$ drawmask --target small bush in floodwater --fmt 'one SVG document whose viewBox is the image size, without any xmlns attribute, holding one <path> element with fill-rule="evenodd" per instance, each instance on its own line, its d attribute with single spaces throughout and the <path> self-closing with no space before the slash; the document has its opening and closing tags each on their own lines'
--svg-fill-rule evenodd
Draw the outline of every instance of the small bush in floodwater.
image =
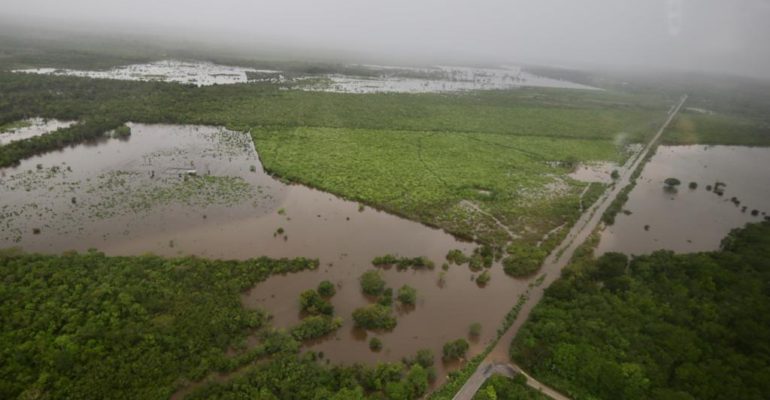
<svg viewBox="0 0 770 400">
<path fill-rule="evenodd" d="M 446 361 L 457 360 L 465 357 L 466 353 L 469 348 L 469 343 L 464 339 L 457 339 L 457 340 L 448 342 L 444 344 L 442 349 L 443 353 L 443 359 Z"/>
<path fill-rule="evenodd" d="M 673 187 L 677 186 L 681 184 L 681 181 L 676 178 L 670 177 L 671 178 L 666 178 L 664 182 L 668 187 Z"/>
<path fill-rule="evenodd" d="M 378 304 L 379 304 L 386 307 L 391 307 L 393 304 L 393 289 L 391 288 L 386 288 L 379 297 L 378 300 Z"/>
<path fill-rule="evenodd" d="M 471 324 L 469 330 L 469 336 L 472 338 L 477 338 L 480 336 L 482 327 L 480 323 L 476 322 L 476 323 Z"/>
<path fill-rule="evenodd" d="M 371 351 L 377 352 L 381 350 L 383 346 L 382 342 L 379 338 L 375 337 L 374 337 L 370 340 L 369 345 L 369 347 Z"/>
<path fill-rule="evenodd" d="M 414 306 L 416 304 L 417 290 L 409 285 L 403 285 L 398 291 L 397 297 L 399 301 L 402 305 L 410 306 Z"/>
<path fill-rule="evenodd" d="M 397 323 L 396 319 L 391 315 L 391 308 L 377 304 L 373 304 L 356 309 L 352 314 L 355 325 L 357 327 L 365 329 L 374 329 L 391 330 L 396 327 Z"/>
<path fill-rule="evenodd" d="M 327 300 L 323 299 L 321 294 L 314 290 L 308 290 L 301 293 L 299 302 L 301 311 L 311 315 L 326 315 L 331 316 L 334 312 L 334 308 Z"/>
<path fill-rule="evenodd" d="M 320 295 L 324 297 L 331 297 L 335 295 L 336 293 L 336 289 L 334 285 L 334 284 L 327 280 L 323 280 L 325 281 L 320 282 L 318 286 L 317 290 Z"/>
<path fill-rule="evenodd" d="M 695 183 L 694 181 L 689 183 L 689 188 L 693 190 L 697 189 L 698 185 L 696 181 Z"/>
<path fill-rule="evenodd" d="M 485 270 L 484 272 L 479 275 L 476 279 L 476 283 L 480 286 L 485 286 L 491 279 L 491 277 L 488 270 Z"/>
<path fill-rule="evenodd" d="M 365 272 L 359 279 L 361 287 L 363 293 L 372 296 L 378 296 L 384 291 L 385 287 L 385 282 L 381 275 L 378 271 L 374 270 L 370 270 Z"/>
</svg>

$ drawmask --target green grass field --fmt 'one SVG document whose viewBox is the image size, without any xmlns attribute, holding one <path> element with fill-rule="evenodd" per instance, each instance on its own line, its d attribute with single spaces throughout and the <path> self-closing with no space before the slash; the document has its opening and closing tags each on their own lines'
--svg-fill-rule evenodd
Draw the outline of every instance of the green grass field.
<svg viewBox="0 0 770 400">
<path fill-rule="evenodd" d="M 587 184 L 567 178 L 569 167 L 551 165 L 548 161 L 578 160 L 582 161 L 597 160 L 622 161 L 623 155 L 611 141 L 474 133 L 324 128 L 301 128 L 278 130 L 256 128 L 251 132 L 265 168 L 278 176 L 315 187 L 445 229 L 460 236 L 473 237 L 490 242 L 505 242 L 509 235 L 495 223 L 494 219 L 467 206 L 469 201 L 496 218 L 527 242 L 534 243 L 549 230 L 579 216 L 579 195 Z"/>
</svg>

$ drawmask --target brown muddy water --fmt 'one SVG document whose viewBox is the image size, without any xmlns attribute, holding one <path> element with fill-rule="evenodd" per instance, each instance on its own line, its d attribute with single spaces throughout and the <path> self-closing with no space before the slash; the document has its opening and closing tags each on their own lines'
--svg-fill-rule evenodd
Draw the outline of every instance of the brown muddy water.
<svg viewBox="0 0 770 400">
<path fill-rule="evenodd" d="M 135 255 L 150 252 L 166 256 L 189 255 L 229 259 L 242 259 L 259 256 L 320 258 L 320 270 L 273 277 L 242 294 L 245 307 L 262 307 L 272 314 L 275 326 L 287 328 L 299 322 L 298 295 L 326 278 L 339 287 L 332 300 L 336 314 L 345 320 L 343 327 L 329 337 L 308 345 L 313 351 L 321 351 L 335 363 L 395 361 L 426 347 L 435 353 L 440 380 L 446 371 L 440 361 L 441 347 L 447 341 L 468 336 L 469 325 L 476 322 L 483 324 L 481 338 L 473 343 L 469 355 L 477 355 L 495 336 L 497 328 L 530 282 L 508 278 L 497 264 L 491 271 L 492 279 L 483 289 L 471 280 L 474 274 L 466 267 L 453 266 L 445 273 L 440 267 L 448 250 L 458 248 L 469 254 L 475 245 L 458 241 L 445 232 L 366 207 L 305 186 L 284 184 L 264 173 L 250 138 L 245 134 L 212 127 L 130 124 L 133 133 L 128 140 L 109 139 L 96 143 L 80 145 L 23 161 L 17 168 L 0 169 L 0 248 L 17 246 L 26 250 L 53 253 L 94 248 L 113 255 Z M 437 264 L 434 271 L 383 271 L 386 282 L 395 290 L 407 283 L 418 290 L 418 303 L 413 310 L 396 309 L 399 325 L 391 332 L 368 333 L 353 328 L 351 311 L 370 302 L 360 292 L 358 277 L 371 267 L 372 258 L 389 253 L 405 256 L 427 256 Z M 381 337 L 384 347 L 381 352 L 370 352 L 367 341 L 373 336 Z"/>
<path fill-rule="evenodd" d="M 734 146 L 660 146 L 655 154 L 646 165 L 624 208 L 631 214 L 620 212 L 614 224 L 603 230 L 597 251 L 600 255 L 611 250 L 631 254 L 647 254 L 659 249 L 665 249 L 681 252 L 708 251 L 718 249 L 721 241 L 732 229 L 740 227 L 749 222 L 760 222 L 770 211 L 770 148 Z M 664 180 L 670 177 L 678 178 L 682 183 L 675 190 L 665 189 Z M 725 184 L 722 196 L 715 193 L 714 187 L 718 181 Z M 695 181 L 697 188 L 692 189 L 688 186 Z"/>
</svg>

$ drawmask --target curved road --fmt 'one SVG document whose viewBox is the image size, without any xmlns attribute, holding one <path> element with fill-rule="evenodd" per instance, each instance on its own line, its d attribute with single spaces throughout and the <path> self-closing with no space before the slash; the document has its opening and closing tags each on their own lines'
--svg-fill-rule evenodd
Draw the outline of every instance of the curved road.
<svg viewBox="0 0 770 400">
<path fill-rule="evenodd" d="M 604 213 L 623 188 L 629 184 L 633 173 L 645 159 L 650 151 L 686 101 L 688 95 L 684 95 L 679 102 L 668 112 L 668 117 L 656 134 L 636 157 L 629 160 L 623 168 L 617 181 L 596 203 L 583 213 L 565 238 L 546 258 L 540 271 L 546 275 L 541 285 L 532 287 L 528 299 L 523 306 L 514 322 L 498 341 L 495 346 L 460 390 L 454 395 L 453 400 L 470 400 L 489 376 L 497 372 L 507 376 L 512 376 L 516 373 L 523 373 L 527 379 L 527 385 L 557 400 L 569 400 L 566 396 L 538 382 L 526 374 L 517 366 L 511 363 L 508 353 L 509 345 L 538 302 L 542 299 L 545 289 L 559 277 L 562 269 L 566 266 L 576 250 L 591 234 L 599 223 Z"/>
</svg>

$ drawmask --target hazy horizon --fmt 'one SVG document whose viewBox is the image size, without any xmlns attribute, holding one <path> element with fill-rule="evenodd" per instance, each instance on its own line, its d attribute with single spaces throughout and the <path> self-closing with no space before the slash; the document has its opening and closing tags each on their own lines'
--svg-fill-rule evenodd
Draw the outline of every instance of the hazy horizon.
<svg viewBox="0 0 770 400">
<path fill-rule="evenodd" d="M 198 41 L 246 51 L 283 50 L 300 58 L 306 50 L 365 61 L 378 60 L 416 64 L 440 62 L 538 64 L 579 68 L 671 69 L 728 74 L 770 79 L 770 46 L 765 42 L 770 33 L 770 0 L 746 0 L 739 3 L 713 0 L 656 0 L 645 2 L 590 0 L 578 3 L 565 0 L 524 1 L 426 1 L 419 4 L 398 0 L 382 4 L 336 0 L 323 2 L 300 0 L 270 3 L 238 0 L 190 4 L 176 0 L 156 3 L 145 0 L 106 2 L 91 0 L 73 0 L 64 5 L 52 0 L 6 0 L 0 11 L 0 16 L 21 25 L 42 25 L 88 33 L 111 32 L 118 34 L 132 33 L 161 39 Z"/>
</svg>

